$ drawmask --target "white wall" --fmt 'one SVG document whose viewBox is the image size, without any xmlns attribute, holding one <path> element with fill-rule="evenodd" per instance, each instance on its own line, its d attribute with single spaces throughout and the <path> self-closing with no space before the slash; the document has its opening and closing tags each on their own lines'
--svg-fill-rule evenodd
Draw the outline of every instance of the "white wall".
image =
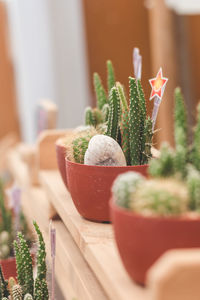
<svg viewBox="0 0 200 300">
<path fill-rule="evenodd" d="M 82 10 L 80 5 L 81 1 L 77 0 L 7 0 L 8 6 L 9 25 L 11 34 L 11 46 L 15 70 L 17 89 L 17 95 L 19 112 L 23 137 L 25 141 L 31 142 L 35 139 L 36 129 L 36 121 L 35 117 L 37 102 L 42 98 L 49 98 L 57 103 L 59 110 L 59 116 L 58 123 L 59 127 L 73 127 L 80 124 L 82 120 L 84 108 L 89 100 L 89 90 L 87 78 L 87 66 L 85 52 L 85 42 L 83 29 Z"/>
</svg>

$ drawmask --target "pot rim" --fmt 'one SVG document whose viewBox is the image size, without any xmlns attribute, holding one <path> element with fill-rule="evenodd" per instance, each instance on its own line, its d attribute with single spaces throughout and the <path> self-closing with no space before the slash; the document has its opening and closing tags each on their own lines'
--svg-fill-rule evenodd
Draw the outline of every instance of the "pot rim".
<svg viewBox="0 0 200 300">
<path fill-rule="evenodd" d="M 109 203 L 110 209 L 115 211 L 129 218 L 138 218 L 147 220 L 152 221 L 152 220 L 162 222 L 162 221 L 169 222 L 173 221 L 174 222 L 200 222 L 200 213 L 199 216 L 196 212 L 194 215 L 192 211 L 191 210 L 191 216 L 189 211 L 187 214 L 186 214 L 178 216 L 158 216 L 154 215 L 150 216 L 146 216 L 129 210 L 126 208 L 119 206 L 116 202 L 114 198 L 114 196 L 112 196 L 109 201 Z"/>
<path fill-rule="evenodd" d="M 134 167 L 140 168 L 147 167 L 150 165 L 148 164 L 141 165 L 127 166 L 107 166 L 91 165 L 87 165 L 74 162 L 70 161 L 67 157 L 66 155 L 65 159 L 66 163 L 68 163 L 72 165 L 81 166 L 85 167 L 86 168 L 91 168 L 95 167 L 98 168 L 102 168 L 103 170 L 103 168 L 107 169 L 105 168 L 114 169 L 121 169 L 125 168 L 130 169 Z"/>
<path fill-rule="evenodd" d="M 11 256 L 5 259 L 0 259 L 0 263 L 2 263 L 4 260 L 4 262 L 8 262 L 15 261 L 16 260 L 15 256 Z"/>
</svg>

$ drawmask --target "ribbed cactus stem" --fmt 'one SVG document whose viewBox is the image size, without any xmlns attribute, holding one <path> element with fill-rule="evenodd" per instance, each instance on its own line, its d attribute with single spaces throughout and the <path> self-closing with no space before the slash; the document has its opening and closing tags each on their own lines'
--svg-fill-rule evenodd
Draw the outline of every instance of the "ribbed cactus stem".
<svg viewBox="0 0 200 300">
<path fill-rule="evenodd" d="M 188 188 L 190 197 L 190 205 L 189 205 L 191 210 L 195 210 L 200 211 L 200 172 L 196 170 L 193 166 L 189 166 L 188 168 L 187 183 Z"/>
<path fill-rule="evenodd" d="M 109 104 L 105 104 L 102 109 L 103 121 L 106 123 L 108 121 L 109 113 Z"/>
<path fill-rule="evenodd" d="M 105 90 L 103 86 L 99 75 L 97 74 L 99 73 L 94 73 L 93 78 L 94 85 L 96 94 L 97 102 L 97 107 L 101 110 L 103 108 L 104 104 L 108 103 L 108 101 Z"/>
<path fill-rule="evenodd" d="M 130 149 L 131 165 L 140 165 L 141 159 L 141 131 L 140 112 L 141 114 L 140 105 L 140 99 L 137 86 L 137 82 L 135 78 L 129 77 L 130 95 L 130 101 L 129 118 L 129 122 L 130 142 Z"/>
<path fill-rule="evenodd" d="M 176 147 L 180 146 L 180 145 L 186 148 L 187 146 L 187 119 L 183 96 L 179 87 L 175 89 L 175 109 L 174 122 L 175 140 Z M 179 131 L 180 127 L 183 131 L 182 138 L 181 140 L 179 139 L 177 133 L 176 135 L 177 130 Z"/>
<path fill-rule="evenodd" d="M 1 265 L 0 266 L 0 296 L 3 297 L 3 296 L 7 297 L 9 296 L 8 285 L 8 284 L 7 280 L 5 280 Z"/>
<path fill-rule="evenodd" d="M 12 292 L 12 300 L 20 300 L 24 299 L 22 297 L 22 289 L 20 285 L 15 285 L 14 287 L 13 285 Z"/>
<path fill-rule="evenodd" d="M 34 300 L 48 300 L 49 298 L 48 289 L 46 281 L 44 280 L 45 279 L 41 280 L 37 277 L 35 281 L 35 287 L 34 296 Z"/>
<path fill-rule="evenodd" d="M 110 91 L 115 85 L 115 77 L 113 65 L 111 61 L 109 59 L 107 62 L 107 80 L 108 92 L 110 92 Z"/>
<path fill-rule="evenodd" d="M 193 147 L 191 157 L 193 165 L 197 168 L 196 169 L 200 171 L 200 104 L 198 104 L 197 109 L 197 122 L 195 130 L 194 135 Z"/>
<path fill-rule="evenodd" d="M 118 136 L 118 127 L 120 116 L 120 99 L 119 99 L 116 87 L 113 87 L 110 92 L 109 97 L 110 108 L 108 121 L 108 125 L 106 134 L 116 140 L 117 140 Z"/>
<path fill-rule="evenodd" d="M 143 134 L 145 142 L 145 147 L 143 152 L 142 153 L 142 164 L 147 164 L 149 160 L 152 156 L 151 152 L 152 142 L 153 135 L 152 126 L 152 121 L 150 117 L 148 117 L 145 121 L 144 132 Z"/>
<path fill-rule="evenodd" d="M 92 108 L 91 107 L 87 107 L 85 110 L 85 125 L 88 126 L 88 125 L 91 126 L 95 126 L 95 120 Z"/>
<path fill-rule="evenodd" d="M 33 300 L 33 298 L 31 294 L 27 294 L 24 296 L 24 300 Z"/>
<path fill-rule="evenodd" d="M 102 123 L 103 123 L 103 116 L 102 111 L 97 108 L 94 108 L 93 110 L 94 122 L 94 126 L 96 126 Z"/>
<path fill-rule="evenodd" d="M 76 138 L 73 142 L 73 154 L 75 162 L 83 164 L 84 162 L 84 156 L 86 151 L 88 147 L 89 142 L 92 137 L 90 134 L 87 134 L 87 135 L 79 137 Z"/>
<path fill-rule="evenodd" d="M 141 80 L 137 80 L 138 89 L 140 101 L 140 128 L 141 144 L 141 163 L 145 163 L 143 162 L 142 162 L 144 159 L 144 152 L 146 152 L 146 148 L 147 144 L 146 140 L 147 128 L 149 123 L 150 125 L 150 120 L 146 125 L 146 103 L 143 89 L 141 84 Z M 150 132 L 149 128 L 148 131 Z M 152 133 L 152 130 L 151 131 Z M 151 137 L 152 139 L 152 136 Z"/>
<path fill-rule="evenodd" d="M 125 94 L 123 88 L 123 86 L 118 82 L 116 85 L 118 93 L 120 99 L 121 109 L 120 132 L 121 130 L 121 146 L 126 158 L 127 165 L 130 165 L 130 150 L 129 131 L 129 110 L 128 105 Z"/>
<path fill-rule="evenodd" d="M 22 287 L 23 290 L 23 294 L 29 293 L 33 294 L 34 285 L 33 274 L 32 258 L 26 241 L 21 233 L 18 233 L 19 244 L 20 252 L 22 259 L 21 261 L 23 265 L 24 279 L 24 283 Z"/>
<path fill-rule="evenodd" d="M 25 280 L 24 265 L 22 259 L 20 248 L 16 240 L 14 242 L 15 257 L 16 259 L 17 273 L 17 277 L 18 283 L 22 286 L 24 286 Z"/>
</svg>

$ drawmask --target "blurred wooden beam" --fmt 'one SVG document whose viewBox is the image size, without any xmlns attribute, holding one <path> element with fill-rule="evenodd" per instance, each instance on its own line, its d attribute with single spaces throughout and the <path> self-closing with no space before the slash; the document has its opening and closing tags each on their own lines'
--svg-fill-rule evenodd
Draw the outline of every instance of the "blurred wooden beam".
<svg viewBox="0 0 200 300">
<path fill-rule="evenodd" d="M 173 96 L 174 90 L 177 84 L 177 63 L 178 65 L 176 54 L 176 39 L 175 32 L 176 28 L 174 25 L 174 16 L 172 12 L 167 8 L 163 0 L 152 0 L 151 5 L 149 9 L 149 18 L 150 40 L 152 67 L 153 72 L 152 76 L 156 75 L 160 67 L 162 67 L 164 76 L 169 78 L 162 103 L 160 107 L 159 113 L 157 121 L 157 128 L 162 128 L 157 134 L 156 139 L 158 143 L 157 148 L 163 140 L 168 141 L 172 145 L 174 144 L 173 131 L 173 104 L 174 100 Z"/>
</svg>

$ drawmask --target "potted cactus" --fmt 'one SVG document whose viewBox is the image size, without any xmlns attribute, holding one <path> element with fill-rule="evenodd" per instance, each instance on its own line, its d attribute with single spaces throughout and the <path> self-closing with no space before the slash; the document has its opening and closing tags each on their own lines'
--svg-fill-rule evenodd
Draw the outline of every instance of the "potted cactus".
<svg viewBox="0 0 200 300">
<path fill-rule="evenodd" d="M 1 217 L 0 222 L 0 263 L 2 266 L 4 270 L 5 277 L 8 278 L 11 276 L 16 276 L 16 263 L 14 255 L 13 241 L 15 237 L 16 233 L 15 222 L 15 217 L 13 211 L 10 209 L 8 209 L 5 203 L 5 198 L 2 181 L 1 183 L 0 181 L 0 213 Z M 31 244 L 31 238 L 25 218 L 21 210 L 20 209 L 19 216 L 18 215 L 19 219 L 18 229 L 22 231 L 29 245 Z"/>
<path fill-rule="evenodd" d="M 141 81 L 131 77 L 129 79 L 130 98 L 128 102 L 123 86 L 119 82 L 115 82 L 115 77 L 112 64 L 109 60 L 107 63 L 108 83 L 108 92 L 106 93 L 98 74 L 94 73 L 94 83 L 97 100 L 97 108 L 92 109 L 88 107 L 85 112 L 85 125 L 89 127 L 78 133 L 71 139 L 66 140 L 67 147 L 66 168 L 68 187 L 75 205 L 80 215 L 90 220 L 102 222 L 103 221 L 110 221 L 108 204 L 111 186 L 116 176 L 128 170 L 134 170 L 141 173 L 146 177 L 147 173 L 148 160 L 151 158 L 152 128 L 152 122 L 149 116 L 147 118 L 144 93 L 142 88 Z"/>
<path fill-rule="evenodd" d="M 165 251 L 175 248 L 185 248 L 200 247 L 200 240 L 199 236 L 200 228 L 200 149 L 199 145 L 200 137 L 199 133 L 200 125 L 200 104 L 198 107 L 198 117 L 192 145 L 188 145 L 187 136 L 187 131 L 186 112 L 184 106 L 184 102 L 179 88 L 175 90 L 175 140 L 176 148 L 172 149 L 166 144 L 162 146 L 159 159 L 152 159 L 149 165 L 149 172 L 152 177 L 148 180 L 139 174 L 132 172 L 123 174 L 116 179 L 112 187 L 113 197 L 110 202 L 111 217 L 113 221 L 115 236 L 120 255 L 126 269 L 132 278 L 132 279 L 144 285 L 146 277 L 146 272 L 151 266 Z"/>
<path fill-rule="evenodd" d="M 45 259 L 46 257 L 45 245 L 42 234 L 36 222 L 34 222 L 34 226 L 38 237 L 38 241 L 37 264 L 37 274 L 34 280 L 33 273 L 33 267 L 31 254 L 27 243 L 22 233 L 18 232 L 18 239 L 14 241 L 15 254 L 16 258 L 17 270 L 17 282 L 16 278 L 10 277 L 8 281 L 5 280 L 1 267 L 0 270 L 0 298 L 6 300 L 12 299 L 13 300 L 48 300 L 49 298 L 48 288 L 46 278 L 46 271 L 47 271 Z"/>
</svg>

